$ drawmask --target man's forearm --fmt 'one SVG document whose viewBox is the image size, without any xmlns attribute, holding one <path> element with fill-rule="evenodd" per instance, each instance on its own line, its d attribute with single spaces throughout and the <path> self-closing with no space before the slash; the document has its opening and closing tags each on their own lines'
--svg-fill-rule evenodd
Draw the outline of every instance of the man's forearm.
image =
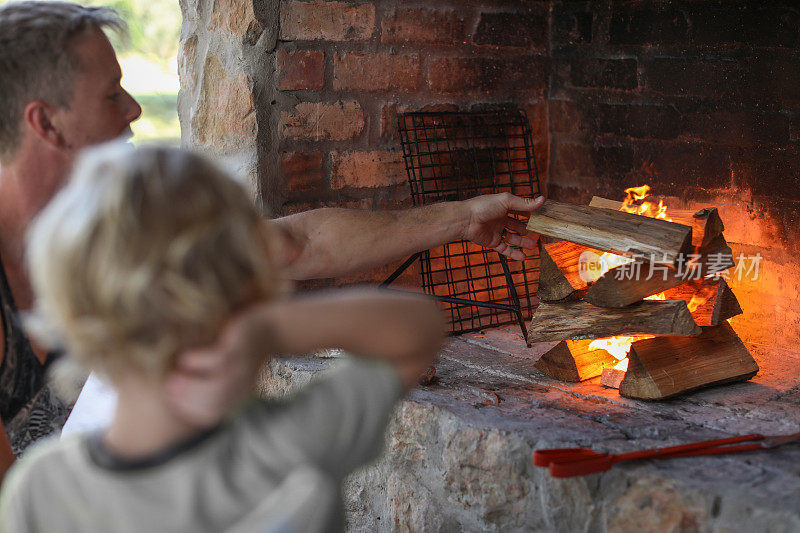
<svg viewBox="0 0 800 533">
<path fill-rule="evenodd" d="M 419 251 L 462 238 L 469 219 L 462 202 L 446 202 L 402 211 L 365 211 L 329 208 L 304 212 L 275 220 L 296 242 L 296 252 L 290 255 L 286 267 L 287 275 L 293 279 L 307 279 L 339 276 L 385 264 L 405 257 Z"/>
</svg>

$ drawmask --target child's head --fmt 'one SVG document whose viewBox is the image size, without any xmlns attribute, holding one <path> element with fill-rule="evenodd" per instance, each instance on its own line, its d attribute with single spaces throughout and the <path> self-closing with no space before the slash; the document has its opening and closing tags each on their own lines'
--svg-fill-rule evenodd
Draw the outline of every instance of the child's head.
<svg viewBox="0 0 800 533">
<path fill-rule="evenodd" d="M 179 350 L 212 342 L 230 314 L 250 303 L 274 297 L 279 289 L 278 274 L 269 249 L 271 242 L 264 223 L 241 186 L 202 157 L 183 151 L 157 147 L 136 149 L 116 143 L 92 150 L 79 161 L 71 181 L 39 216 L 28 235 L 27 257 L 33 286 L 38 296 L 31 325 L 41 338 L 57 340 L 82 363 L 113 378 L 121 372 L 138 371 L 152 378 L 162 377 Z"/>
</svg>

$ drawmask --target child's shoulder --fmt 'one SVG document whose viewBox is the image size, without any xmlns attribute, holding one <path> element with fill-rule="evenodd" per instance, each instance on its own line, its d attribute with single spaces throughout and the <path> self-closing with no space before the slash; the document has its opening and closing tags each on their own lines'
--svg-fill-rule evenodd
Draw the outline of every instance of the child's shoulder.
<svg viewBox="0 0 800 533">
<path fill-rule="evenodd" d="M 77 435 L 62 439 L 56 436 L 44 439 L 34 444 L 27 449 L 25 454 L 15 462 L 3 483 L 2 490 L 3 494 L 25 488 L 33 484 L 49 484 L 48 479 L 58 476 L 68 475 L 69 471 L 74 470 L 76 463 L 80 458 L 81 450 L 85 437 Z"/>
<path fill-rule="evenodd" d="M 29 447 L 24 455 L 16 461 L 4 479 L 0 493 L 0 514 L 5 522 L 6 515 L 18 513 L 34 499 L 47 502 L 48 493 L 60 490 L 62 484 L 54 481 L 72 478 L 75 465 L 80 456 L 81 437 L 73 436 L 64 439 L 54 436 L 40 441 Z"/>
</svg>

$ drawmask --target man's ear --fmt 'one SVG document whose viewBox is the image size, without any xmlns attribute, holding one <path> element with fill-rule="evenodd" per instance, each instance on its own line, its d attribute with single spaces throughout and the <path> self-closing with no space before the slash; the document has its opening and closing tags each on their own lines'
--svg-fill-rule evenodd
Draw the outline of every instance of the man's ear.
<svg viewBox="0 0 800 533">
<path fill-rule="evenodd" d="M 67 146 L 63 136 L 54 122 L 55 109 L 49 104 L 40 100 L 35 100 L 28 103 L 24 110 L 23 118 L 25 122 L 35 133 L 40 139 L 58 148 L 62 148 Z"/>
</svg>

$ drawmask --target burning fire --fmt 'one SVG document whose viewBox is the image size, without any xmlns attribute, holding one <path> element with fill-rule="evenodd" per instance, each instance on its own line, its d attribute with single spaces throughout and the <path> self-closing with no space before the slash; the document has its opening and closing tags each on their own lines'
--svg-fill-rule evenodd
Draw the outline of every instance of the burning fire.
<svg viewBox="0 0 800 533">
<path fill-rule="evenodd" d="M 647 184 L 637 187 L 632 187 L 625 190 L 626 196 L 620 208 L 623 211 L 653 218 L 672 221 L 667 215 L 667 207 L 661 199 L 656 203 L 646 200 L 651 188 Z M 620 361 L 613 367 L 618 370 L 626 371 L 628 366 L 628 356 L 633 342 L 655 337 L 651 335 L 636 335 L 634 336 L 618 336 L 594 340 L 589 345 L 589 350 L 596 350 L 603 349 Z M 607 252 L 600 256 L 602 268 L 597 279 L 610 269 L 632 261 L 631 259 Z M 691 301 L 687 304 L 690 312 L 694 312 L 707 300 L 711 297 L 712 288 L 708 288 L 697 294 L 693 295 Z M 662 293 L 645 298 L 649 300 L 666 300 L 666 295 Z"/>
<path fill-rule="evenodd" d="M 655 337 L 653 335 L 637 335 L 633 336 L 618 336 L 607 338 L 598 339 L 591 342 L 587 348 L 591 351 L 601 349 L 606 351 L 619 360 L 614 369 L 626 371 L 628 366 L 628 356 L 632 343 L 637 341 Z M 663 293 L 644 298 L 648 300 L 665 300 L 667 296 Z"/>
<path fill-rule="evenodd" d="M 666 216 L 667 207 L 662 200 L 659 200 L 657 205 L 653 202 L 645 200 L 649 193 L 650 189 L 650 185 L 643 185 L 638 187 L 632 187 L 625 190 L 626 197 L 620 210 L 652 218 L 660 219 L 668 221 L 673 221 Z"/>
</svg>

